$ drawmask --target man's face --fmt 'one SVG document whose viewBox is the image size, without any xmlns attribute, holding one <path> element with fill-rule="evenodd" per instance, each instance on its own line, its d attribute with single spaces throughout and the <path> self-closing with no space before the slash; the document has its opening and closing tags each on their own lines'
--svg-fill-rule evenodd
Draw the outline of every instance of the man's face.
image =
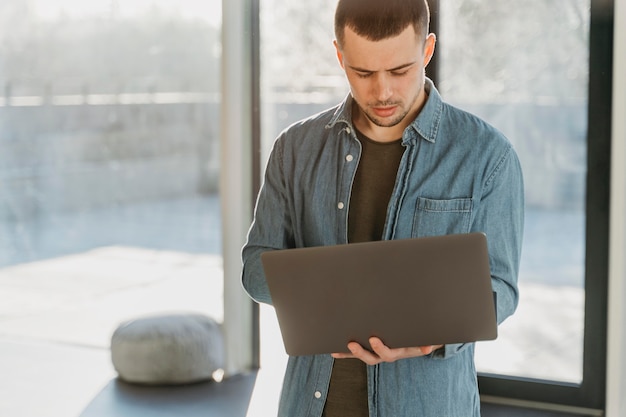
<svg viewBox="0 0 626 417">
<path fill-rule="evenodd" d="M 335 43 L 338 59 L 346 74 L 354 98 L 361 113 L 355 116 L 355 125 L 366 134 L 374 132 L 391 134 L 392 140 L 401 137 L 402 132 L 418 114 L 426 99 L 424 88 L 425 67 L 428 63 L 434 50 L 434 35 L 429 35 L 425 42 L 415 34 L 414 28 L 410 24 L 401 34 L 395 37 L 374 42 L 363 38 L 346 26 L 345 30 L 344 43 L 341 48 Z M 387 140 L 381 137 L 371 137 L 375 140 Z"/>
</svg>

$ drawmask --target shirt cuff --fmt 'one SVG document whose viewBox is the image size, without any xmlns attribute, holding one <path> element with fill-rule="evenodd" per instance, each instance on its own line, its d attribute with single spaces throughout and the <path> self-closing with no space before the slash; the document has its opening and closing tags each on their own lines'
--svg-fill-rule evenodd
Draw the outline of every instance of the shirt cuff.
<svg viewBox="0 0 626 417">
<path fill-rule="evenodd" d="M 454 356 L 459 353 L 466 349 L 470 345 L 467 343 L 459 343 L 457 344 L 447 344 L 431 353 L 431 357 L 435 359 L 447 359 Z"/>
</svg>

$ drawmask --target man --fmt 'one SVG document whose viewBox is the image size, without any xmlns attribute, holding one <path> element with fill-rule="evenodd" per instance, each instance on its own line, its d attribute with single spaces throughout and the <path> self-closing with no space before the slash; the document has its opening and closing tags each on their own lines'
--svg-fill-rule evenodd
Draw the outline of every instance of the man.
<svg viewBox="0 0 626 417">
<path fill-rule="evenodd" d="M 350 86 L 350 94 L 341 105 L 288 127 L 277 139 L 269 159 L 252 226 L 243 253 L 243 286 L 254 300 L 272 304 L 260 261 L 260 253 L 268 250 L 482 231 L 488 236 L 493 289 L 497 294 L 497 317 L 499 323 L 514 312 L 518 301 L 517 280 L 523 222 L 523 190 L 521 169 L 515 152 L 502 134 L 478 118 L 444 103 L 430 80 L 425 77 L 425 69 L 434 53 L 435 35 L 428 32 L 429 15 L 426 0 L 339 0 L 335 17 L 336 51 Z M 440 417 L 479 417 L 480 408 L 472 343 L 453 345 L 390 349 L 375 337 L 366 347 L 350 342 L 349 353 L 289 358 L 279 408 L 279 416 Z"/>
</svg>

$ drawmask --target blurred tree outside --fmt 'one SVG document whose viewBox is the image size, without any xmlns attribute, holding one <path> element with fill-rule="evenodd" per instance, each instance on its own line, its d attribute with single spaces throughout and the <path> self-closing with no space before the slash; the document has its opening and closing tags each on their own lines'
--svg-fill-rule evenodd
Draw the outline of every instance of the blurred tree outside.
<svg viewBox="0 0 626 417">
<path fill-rule="evenodd" d="M 333 41 L 334 37 L 333 23 L 336 0 L 322 0 L 314 2 L 300 2 L 276 0 L 263 0 L 261 10 L 262 31 L 261 38 L 261 56 L 263 91 L 267 94 L 282 92 L 301 93 L 330 92 L 340 97 L 348 92 L 348 87 L 336 57 Z"/>
<path fill-rule="evenodd" d="M 134 9 L 134 14 L 122 13 L 125 6 L 136 6 L 139 2 L 99 1 L 100 13 L 67 14 L 61 5 L 77 5 L 68 0 L 3 0 L 0 4 L 0 173 L 0 224 L 16 230 L 36 230 L 42 219 L 58 223 L 57 217 L 73 213 L 72 222 L 97 209 L 119 210 L 128 205 L 197 197 L 216 193 L 219 169 L 220 26 L 215 16 L 191 15 L 171 10 L 179 3 L 155 0 L 145 10 Z M 200 4 L 209 12 L 219 11 L 211 0 Z M 22 233 L 24 245 L 33 245 L 29 233 Z M 41 6 L 57 11 L 42 18 Z M 11 247 L 20 245 L 14 240 Z"/>
<path fill-rule="evenodd" d="M 90 16 L 79 19 L 61 16 L 53 20 L 38 19 L 29 2 L 4 0 L 0 9 L 0 81 L 14 96 L 42 94 L 45 90 L 48 94 L 125 93 L 171 91 L 219 92 L 219 61 L 220 29 L 205 20 L 184 18 L 162 12 L 154 6 L 150 13 L 133 18 L 115 17 L 113 10 L 110 16 Z"/>
<path fill-rule="evenodd" d="M 589 0 L 529 0 L 521 2 L 470 0 L 458 0 L 441 3 L 441 29 L 438 52 L 446 70 L 442 71 L 439 87 L 444 96 L 450 92 L 459 101 L 513 101 L 534 100 L 537 96 L 564 104 L 572 100 L 586 99 L 587 93 L 588 59 L 588 36 Z"/>
</svg>

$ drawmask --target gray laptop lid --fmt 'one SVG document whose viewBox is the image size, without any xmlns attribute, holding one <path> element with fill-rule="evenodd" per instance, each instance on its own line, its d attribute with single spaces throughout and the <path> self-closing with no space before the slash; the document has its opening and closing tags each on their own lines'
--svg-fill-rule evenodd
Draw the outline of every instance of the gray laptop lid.
<svg viewBox="0 0 626 417">
<path fill-rule="evenodd" d="M 495 339 L 497 335 L 494 295 L 492 291 L 486 237 L 483 233 L 454 235 L 282 250 L 263 252 L 261 258 L 286 351 L 290 355 L 302 355 L 347 352 L 347 344 L 352 340 L 369 349 L 368 337 L 377 336 L 390 348 L 470 342 Z"/>
</svg>

